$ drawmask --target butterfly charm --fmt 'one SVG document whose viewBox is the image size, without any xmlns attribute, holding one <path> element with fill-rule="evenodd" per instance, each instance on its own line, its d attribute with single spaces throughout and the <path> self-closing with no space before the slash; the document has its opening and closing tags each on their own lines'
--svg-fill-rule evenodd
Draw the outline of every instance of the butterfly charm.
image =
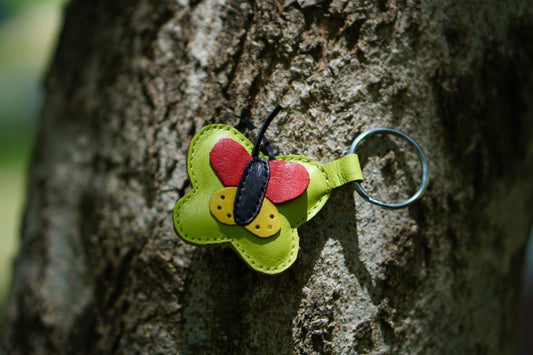
<svg viewBox="0 0 533 355">
<path fill-rule="evenodd" d="M 357 155 L 352 154 L 323 165 L 309 158 L 297 155 L 276 156 L 270 152 L 268 159 L 258 151 L 267 126 L 278 111 L 279 106 L 269 116 L 259 131 L 255 144 L 251 142 L 235 129 L 221 124 L 214 124 L 202 128 L 191 140 L 187 162 L 187 167 L 192 189 L 179 199 L 174 207 L 173 222 L 177 235 L 186 242 L 196 245 L 210 245 L 219 244 L 231 246 L 252 269 L 267 274 L 278 274 L 292 265 L 296 259 L 299 247 L 298 227 L 315 216 L 327 201 L 332 190 L 349 182 L 362 179 Z"/>
<path fill-rule="evenodd" d="M 302 195 L 309 185 L 309 175 L 305 167 L 298 163 L 281 160 L 275 160 L 267 161 L 260 157 L 253 158 L 242 145 L 231 139 L 226 138 L 219 141 L 210 152 L 210 161 L 213 168 L 225 187 L 214 192 L 210 200 L 210 212 L 219 222 L 229 225 L 240 225 L 256 236 L 262 238 L 267 238 L 276 234 L 281 229 L 281 222 L 277 205 L 290 201 Z"/>
</svg>

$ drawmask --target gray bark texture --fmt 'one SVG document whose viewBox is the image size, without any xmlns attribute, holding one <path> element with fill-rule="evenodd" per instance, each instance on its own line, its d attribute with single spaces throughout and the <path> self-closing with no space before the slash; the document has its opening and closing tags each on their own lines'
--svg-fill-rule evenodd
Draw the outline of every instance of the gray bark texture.
<svg viewBox="0 0 533 355">
<path fill-rule="evenodd" d="M 46 82 L 46 94 L 30 177 L 20 250 L 2 324 L 2 349 L 7 353 L 245 353 L 508 354 L 512 352 L 524 249 L 533 214 L 533 14 L 529 1 L 381 0 L 341 1 L 300 0 L 247 2 L 240 0 L 74 0 L 66 7 L 64 28 Z M 187 246 L 174 233 L 171 216 L 174 203 L 190 189 L 186 168 L 187 149 L 192 136 L 208 123 L 222 123 L 239 128 L 252 140 L 255 134 L 238 125 L 241 117 L 248 117 L 258 126 L 278 101 L 285 107 L 266 133 L 279 154 L 299 154 L 326 163 L 345 155 L 352 140 L 363 131 L 376 126 L 394 127 L 412 135 L 424 148 L 429 160 L 430 183 L 423 199 L 408 208 L 392 212 L 364 202 L 349 185 L 335 190 L 322 212 L 299 229 L 300 247 L 297 261 L 288 271 L 274 277 L 253 272 L 230 248 Z M 381 136 L 370 139 L 359 150 L 368 189 L 384 199 L 404 199 L 417 188 L 420 172 L 416 157 L 401 140 Z"/>
</svg>

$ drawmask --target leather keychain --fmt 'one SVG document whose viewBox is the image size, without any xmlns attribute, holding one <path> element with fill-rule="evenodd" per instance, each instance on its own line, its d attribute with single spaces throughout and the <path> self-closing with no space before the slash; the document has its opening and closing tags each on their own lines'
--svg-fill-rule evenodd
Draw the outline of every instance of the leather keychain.
<svg viewBox="0 0 533 355">
<path fill-rule="evenodd" d="M 173 215 L 174 226 L 177 233 L 184 241 L 197 245 L 225 244 L 232 246 L 247 264 L 255 270 L 267 274 L 277 274 L 291 266 L 296 259 L 299 245 L 298 227 L 315 216 L 326 203 L 332 190 L 353 181 L 359 194 L 368 201 L 387 208 L 398 208 L 405 207 L 419 198 L 427 185 L 427 164 L 425 156 L 419 145 L 403 132 L 386 128 L 379 128 L 367 131 L 354 140 L 348 155 L 323 165 L 309 158 L 296 155 L 276 156 L 267 144 L 268 158 L 259 151 L 261 141 L 268 142 L 264 136 L 269 124 L 282 108 L 278 105 L 267 118 L 259 131 L 254 145 L 237 130 L 224 124 L 215 124 L 204 127 L 193 138 L 189 147 L 187 167 L 192 189 L 176 203 Z M 354 151 L 364 138 L 377 133 L 388 133 L 401 137 L 414 146 L 422 165 L 422 182 L 417 192 L 407 201 L 397 204 L 388 204 L 371 198 L 359 184 L 363 179 L 358 157 Z"/>
</svg>

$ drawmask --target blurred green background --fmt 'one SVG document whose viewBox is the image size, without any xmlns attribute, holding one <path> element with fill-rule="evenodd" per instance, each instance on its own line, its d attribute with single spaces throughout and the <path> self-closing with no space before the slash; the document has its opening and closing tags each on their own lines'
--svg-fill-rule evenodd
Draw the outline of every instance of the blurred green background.
<svg viewBox="0 0 533 355">
<path fill-rule="evenodd" d="M 61 19 L 64 0 L 0 0 L 0 305 L 3 305 L 10 280 L 13 260 L 18 247 L 18 239 L 28 164 L 38 114 L 43 96 L 41 85 L 54 50 Z"/>
</svg>

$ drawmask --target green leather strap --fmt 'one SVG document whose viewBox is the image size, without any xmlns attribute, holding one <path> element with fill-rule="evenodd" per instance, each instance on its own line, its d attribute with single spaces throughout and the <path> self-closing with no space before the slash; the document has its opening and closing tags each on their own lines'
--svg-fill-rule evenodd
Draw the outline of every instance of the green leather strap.
<svg viewBox="0 0 533 355">
<path fill-rule="evenodd" d="M 362 181 L 363 178 L 357 154 L 349 154 L 349 155 L 342 157 L 324 165 L 329 180 L 332 188 L 336 188 L 346 184 L 350 182 L 357 181 Z"/>
</svg>

